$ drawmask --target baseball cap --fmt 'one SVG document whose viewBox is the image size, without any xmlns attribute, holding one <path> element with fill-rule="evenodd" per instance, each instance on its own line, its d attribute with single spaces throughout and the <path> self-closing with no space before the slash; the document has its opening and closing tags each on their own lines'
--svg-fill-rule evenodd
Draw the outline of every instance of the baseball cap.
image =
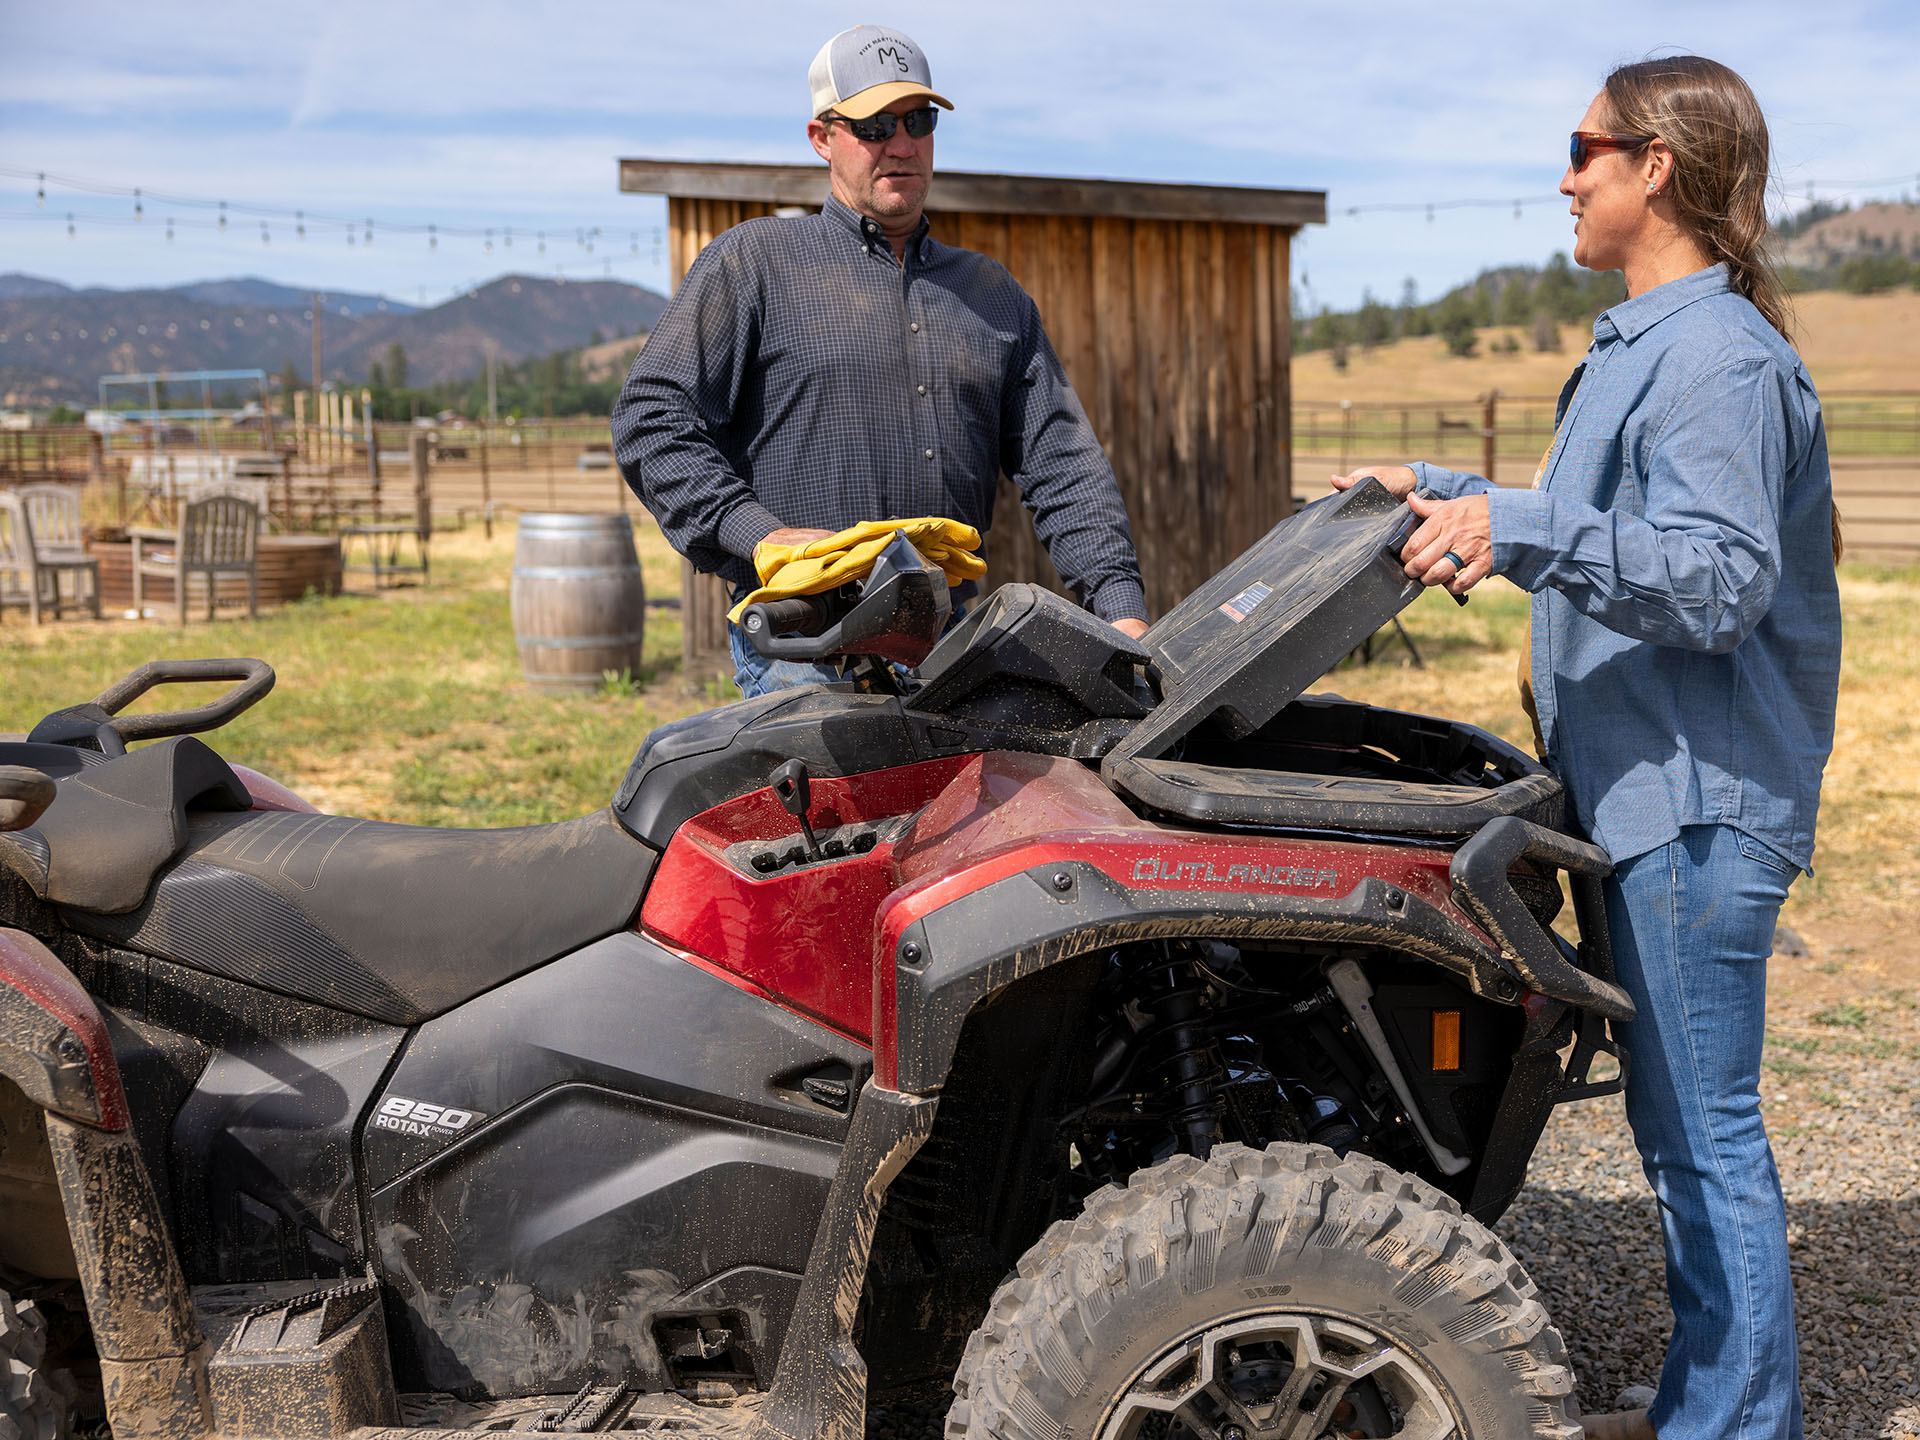
<svg viewBox="0 0 1920 1440">
<path fill-rule="evenodd" d="M 897 30 L 863 24 L 833 36 L 817 53 L 808 71 L 814 117 L 832 111 L 852 119 L 866 119 L 900 99 L 922 95 L 950 111 L 953 103 L 931 89 L 930 69 L 923 51 Z"/>
</svg>

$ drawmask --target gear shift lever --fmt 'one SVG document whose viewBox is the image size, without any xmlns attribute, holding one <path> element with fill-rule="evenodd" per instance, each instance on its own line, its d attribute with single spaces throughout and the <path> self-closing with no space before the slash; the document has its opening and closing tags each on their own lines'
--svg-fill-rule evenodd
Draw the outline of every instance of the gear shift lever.
<svg viewBox="0 0 1920 1440">
<path fill-rule="evenodd" d="M 810 800 L 810 772 L 804 761 L 796 758 L 785 762 L 774 770 L 769 778 L 770 787 L 783 806 L 798 822 L 806 842 L 810 858 L 815 861 L 822 859 L 822 851 L 808 819 Z"/>
</svg>

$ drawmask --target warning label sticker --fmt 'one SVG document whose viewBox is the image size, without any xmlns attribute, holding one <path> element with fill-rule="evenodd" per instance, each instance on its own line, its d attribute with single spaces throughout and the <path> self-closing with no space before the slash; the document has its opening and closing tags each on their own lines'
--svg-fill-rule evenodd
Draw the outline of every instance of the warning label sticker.
<svg viewBox="0 0 1920 1440">
<path fill-rule="evenodd" d="M 1255 582 L 1232 599 L 1220 605 L 1218 609 L 1236 623 L 1243 622 L 1259 604 L 1274 593 L 1273 588 L 1263 582 Z"/>
</svg>

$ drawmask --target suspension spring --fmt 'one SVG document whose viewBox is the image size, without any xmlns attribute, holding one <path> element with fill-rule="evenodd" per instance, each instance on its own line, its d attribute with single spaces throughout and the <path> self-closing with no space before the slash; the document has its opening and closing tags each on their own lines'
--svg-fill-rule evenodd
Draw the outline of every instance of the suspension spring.
<svg viewBox="0 0 1920 1440">
<path fill-rule="evenodd" d="M 1185 1152 L 1205 1158 L 1220 1138 L 1218 1087 L 1224 1078 L 1220 1060 L 1209 1034 L 1211 1003 L 1206 986 L 1192 962 L 1175 962 L 1153 972 L 1153 988 L 1143 1001 L 1156 1019 L 1155 1066 L 1166 1078 L 1175 1107 L 1169 1120 Z"/>
</svg>

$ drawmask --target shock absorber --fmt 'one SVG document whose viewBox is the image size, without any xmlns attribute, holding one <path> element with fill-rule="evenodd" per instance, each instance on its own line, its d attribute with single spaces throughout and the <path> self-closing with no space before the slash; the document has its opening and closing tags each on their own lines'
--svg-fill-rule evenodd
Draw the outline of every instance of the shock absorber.
<svg viewBox="0 0 1920 1440">
<path fill-rule="evenodd" d="M 1224 1076 L 1209 1030 L 1212 1005 L 1208 992 L 1194 964 L 1169 953 L 1169 964 L 1154 969 L 1150 993 L 1142 999 L 1155 1018 L 1155 1066 L 1166 1079 L 1173 1105 L 1170 1122 L 1184 1151 L 1205 1158 L 1220 1138 L 1218 1088 Z"/>
</svg>

